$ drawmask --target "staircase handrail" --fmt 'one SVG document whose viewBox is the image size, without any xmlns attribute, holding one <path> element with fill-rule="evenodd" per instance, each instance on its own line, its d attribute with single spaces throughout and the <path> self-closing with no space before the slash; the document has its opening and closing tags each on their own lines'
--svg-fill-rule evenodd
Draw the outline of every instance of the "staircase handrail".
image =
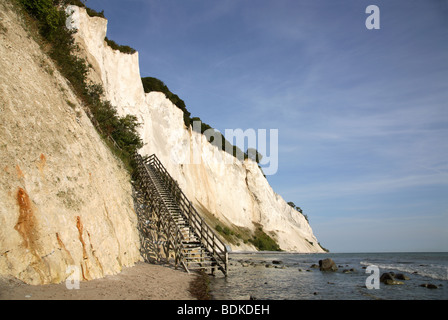
<svg viewBox="0 0 448 320">
<path fill-rule="evenodd" d="M 176 201 L 184 217 L 188 219 L 193 230 L 199 237 L 202 243 L 215 258 L 219 267 L 224 268 L 223 272 L 227 275 L 227 265 L 228 251 L 226 246 L 220 238 L 214 231 L 205 221 L 200 215 L 194 207 L 191 201 L 187 197 L 178 185 L 177 181 L 173 179 L 169 173 L 154 153 L 152 155 L 143 159 L 143 162 L 151 166 L 158 171 L 163 181 L 173 197 Z"/>
<path fill-rule="evenodd" d="M 166 205 L 162 200 L 161 203 L 165 213 L 165 217 L 168 223 L 168 229 L 172 236 L 176 239 L 176 243 L 173 243 L 173 246 L 179 245 L 181 247 L 180 254 L 180 260 L 187 271 L 189 271 L 183 262 L 183 247 L 184 249 L 183 241 L 185 238 L 181 231 L 177 225 L 173 217 L 170 215 L 169 210 Z M 148 179 L 152 180 L 147 168 L 144 164 L 145 163 L 141 155 L 137 153 L 133 156 L 137 164 L 139 173 L 145 175 Z M 163 199 L 157 188 L 154 188 L 155 192 L 156 192 L 159 199 Z M 173 227 L 174 234 L 170 232 Z M 165 225 L 165 221 L 160 221 Z M 170 238 L 166 239 L 169 241 Z M 155 183 L 153 182 L 153 183 L 155 187 Z M 178 250 L 178 248 L 175 249 Z"/>
</svg>

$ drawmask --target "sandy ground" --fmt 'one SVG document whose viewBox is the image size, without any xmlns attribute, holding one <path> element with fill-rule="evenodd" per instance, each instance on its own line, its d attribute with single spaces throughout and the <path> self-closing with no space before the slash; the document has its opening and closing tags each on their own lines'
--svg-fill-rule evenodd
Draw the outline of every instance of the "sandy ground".
<svg viewBox="0 0 448 320">
<path fill-rule="evenodd" d="M 134 267 L 124 268 L 121 273 L 103 278 L 85 282 L 80 282 L 80 288 L 71 290 L 67 289 L 65 282 L 60 284 L 44 285 L 40 285 L 36 286 L 28 285 L 16 279 L 0 277 L 0 300 L 192 300 L 195 298 L 189 293 L 190 284 L 195 278 L 196 274 L 189 274 L 184 271 L 162 266 L 143 263 L 137 263 Z"/>
</svg>

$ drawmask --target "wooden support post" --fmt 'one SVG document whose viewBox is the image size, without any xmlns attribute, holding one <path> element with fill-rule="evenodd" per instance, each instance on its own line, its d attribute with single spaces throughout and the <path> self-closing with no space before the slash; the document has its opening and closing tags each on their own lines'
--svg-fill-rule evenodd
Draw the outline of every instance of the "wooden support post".
<svg viewBox="0 0 448 320">
<path fill-rule="evenodd" d="M 212 275 L 218 267 L 227 276 L 228 266 L 228 254 L 225 246 L 194 208 L 192 204 L 186 197 L 177 183 L 154 154 L 148 157 L 143 158 L 137 153 L 133 156 L 137 164 L 136 180 L 142 189 L 146 202 L 144 211 L 149 210 L 148 215 L 143 214 L 146 220 L 154 221 L 151 228 L 142 233 L 142 237 L 160 240 L 163 234 L 166 238 L 159 246 L 161 250 L 158 259 L 162 258 L 164 249 L 167 262 L 173 257 L 176 269 L 180 263 L 188 272 L 188 263 L 185 259 L 186 249 L 183 244 L 183 239 L 196 239 L 201 241 L 200 247 L 188 249 L 189 255 L 203 268 L 211 268 Z M 181 221 L 187 220 L 187 229 L 177 220 L 178 212 Z M 148 234 L 157 232 L 157 236 Z M 209 254 L 212 261 L 208 261 Z"/>
</svg>

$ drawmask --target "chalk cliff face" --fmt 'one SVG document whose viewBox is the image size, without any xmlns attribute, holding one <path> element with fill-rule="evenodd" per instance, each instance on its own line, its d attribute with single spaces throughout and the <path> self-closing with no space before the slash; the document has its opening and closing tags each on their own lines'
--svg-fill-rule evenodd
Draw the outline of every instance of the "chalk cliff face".
<svg viewBox="0 0 448 320">
<path fill-rule="evenodd" d="M 136 215 L 134 211 L 131 193 L 130 176 L 100 138 L 68 84 L 31 36 L 25 31 L 26 27 L 7 2 L 0 3 L 0 143 L 0 275 L 13 276 L 30 284 L 58 283 L 65 280 L 72 271 L 80 270 L 80 280 L 89 280 L 120 272 L 123 266 L 131 266 L 141 259 Z"/>
<path fill-rule="evenodd" d="M 156 154 L 200 212 L 213 216 L 229 226 L 254 230 L 257 224 L 262 225 L 264 231 L 274 236 L 282 250 L 302 252 L 323 252 L 306 219 L 299 213 L 288 205 L 270 186 L 255 162 L 251 160 L 239 161 L 232 156 L 208 143 L 204 135 L 196 133 L 184 125 L 182 112 L 166 98 L 164 94 L 156 92 L 145 94 L 142 86 L 139 69 L 138 52 L 132 55 L 121 53 L 108 47 L 104 39 L 107 29 L 107 20 L 99 17 L 89 17 L 84 9 L 71 5 L 67 11 L 73 14 L 68 21 L 68 27 L 77 29 L 76 40 L 85 49 L 87 58 L 94 68 L 92 79 L 98 79 L 104 85 L 106 98 L 116 106 L 121 115 L 128 114 L 136 115 L 141 123 L 140 133 L 145 145 L 139 152 L 144 155 Z M 251 249 L 248 245 L 233 245 L 233 249 Z M 219 159 L 226 161 L 215 161 Z"/>
</svg>

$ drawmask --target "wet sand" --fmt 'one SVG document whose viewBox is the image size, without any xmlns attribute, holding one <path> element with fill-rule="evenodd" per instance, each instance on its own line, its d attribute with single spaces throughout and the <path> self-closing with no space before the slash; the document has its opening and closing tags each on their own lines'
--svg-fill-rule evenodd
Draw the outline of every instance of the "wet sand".
<svg viewBox="0 0 448 320">
<path fill-rule="evenodd" d="M 0 277 L 0 300 L 194 300 L 195 298 L 190 292 L 191 283 L 196 279 L 197 275 L 193 273 L 189 274 L 182 270 L 174 270 L 173 268 L 157 265 L 142 263 L 138 263 L 133 267 L 127 268 L 123 268 L 122 272 L 116 275 L 106 276 L 105 278 L 80 282 L 80 288 L 71 290 L 67 289 L 65 282 L 58 284 L 31 286 L 13 278 Z"/>
</svg>

